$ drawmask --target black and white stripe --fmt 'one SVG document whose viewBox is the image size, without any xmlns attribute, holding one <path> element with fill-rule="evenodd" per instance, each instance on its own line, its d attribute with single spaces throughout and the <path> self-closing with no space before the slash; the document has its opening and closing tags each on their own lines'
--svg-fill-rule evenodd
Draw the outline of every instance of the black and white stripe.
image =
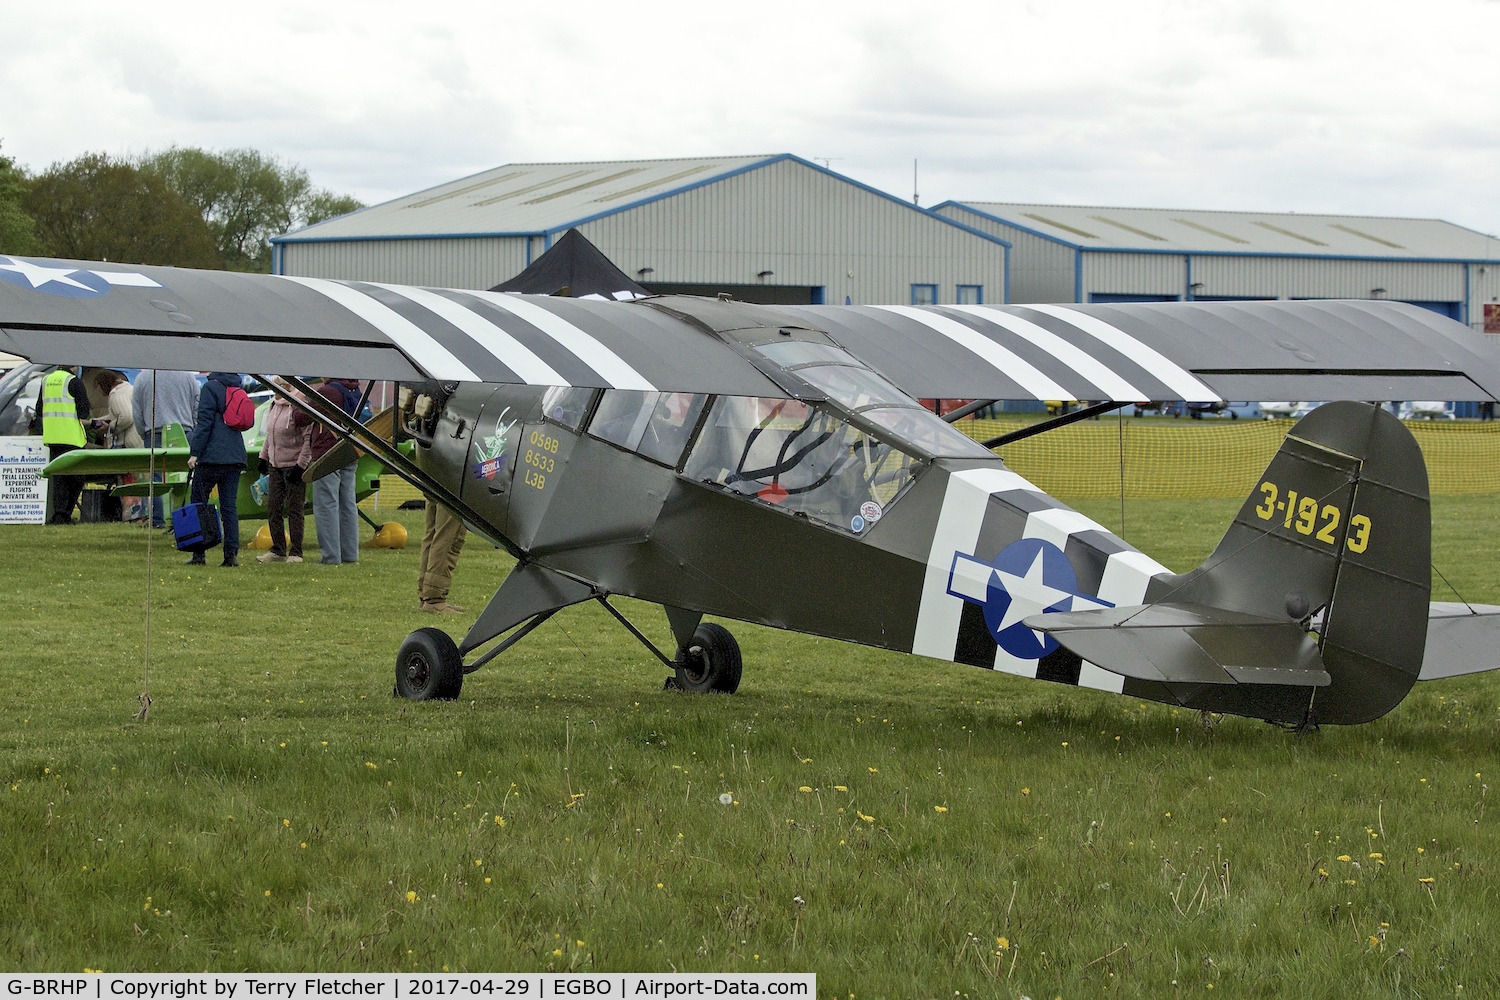
<svg viewBox="0 0 1500 1000">
<path fill-rule="evenodd" d="M 981 468 L 952 473 L 931 544 L 912 652 L 954 662 L 966 662 L 1028 677 L 1058 680 L 1117 693 L 1123 690 L 1124 678 L 1084 661 L 1076 676 L 1047 676 L 1042 660 L 1021 660 L 998 647 L 984 625 L 980 608 L 948 592 L 956 554 L 989 561 L 1009 543 L 1025 538 L 1041 538 L 1061 548 L 1074 568 L 1080 592 L 1115 606 L 1142 604 L 1151 579 L 1171 572 L 1085 516 L 1066 507 L 1009 469 Z"/>
</svg>

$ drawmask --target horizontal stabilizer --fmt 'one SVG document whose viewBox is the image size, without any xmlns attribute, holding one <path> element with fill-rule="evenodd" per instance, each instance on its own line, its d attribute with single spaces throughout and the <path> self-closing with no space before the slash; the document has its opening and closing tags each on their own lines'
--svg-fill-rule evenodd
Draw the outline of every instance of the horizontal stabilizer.
<svg viewBox="0 0 1500 1000">
<path fill-rule="evenodd" d="M 1471 605 L 1455 602 L 1431 602 L 1424 658 L 1418 680 L 1431 680 L 1457 676 L 1500 668 L 1500 607 L 1489 605 Z"/>
<path fill-rule="evenodd" d="M 1115 673 L 1145 681 L 1180 684 L 1268 684 L 1312 687 L 1330 684 L 1315 638 L 1301 624 L 1196 605 L 1167 603 L 1074 612 L 1046 613 L 1025 618 L 1025 626 L 1044 632 L 1088 662 Z"/>
</svg>

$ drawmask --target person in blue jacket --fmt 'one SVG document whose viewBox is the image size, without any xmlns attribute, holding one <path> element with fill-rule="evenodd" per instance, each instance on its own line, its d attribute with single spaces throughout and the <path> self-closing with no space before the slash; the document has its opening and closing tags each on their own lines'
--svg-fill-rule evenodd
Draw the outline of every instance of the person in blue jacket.
<svg viewBox="0 0 1500 1000">
<path fill-rule="evenodd" d="M 189 439 L 190 455 L 188 462 L 192 475 L 191 502 L 196 503 L 206 502 L 213 487 L 217 487 L 223 539 L 223 567 L 238 566 L 238 552 L 240 545 L 237 502 L 240 477 L 247 464 L 243 433 L 229 427 L 225 421 L 226 393 L 229 387 L 242 388 L 241 375 L 232 373 L 212 372 L 199 393 L 196 417 Z M 203 553 L 194 553 L 188 565 L 202 565 L 206 562 Z"/>
</svg>

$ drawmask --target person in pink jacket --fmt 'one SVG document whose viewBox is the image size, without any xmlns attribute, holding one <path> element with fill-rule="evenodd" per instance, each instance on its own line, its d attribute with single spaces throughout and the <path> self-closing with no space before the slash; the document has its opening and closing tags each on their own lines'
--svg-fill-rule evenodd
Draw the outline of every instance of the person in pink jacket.
<svg viewBox="0 0 1500 1000">
<path fill-rule="evenodd" d="M 311 459 L 312 419 L 278 396 L 271 402 L 264 424 L 265 437 L 259 460 L 259 471 L 269 479 L 268 518 L 273 548 L 257 558 L 261 562 L 301 562 L 304 537 L 306 484 L 303 474 Z M 291 387 L 278 377 L 277 384 L 286 390 Z M 284 527 L 284 519 L 290 530 L 290 545 Z"/>
</svg>

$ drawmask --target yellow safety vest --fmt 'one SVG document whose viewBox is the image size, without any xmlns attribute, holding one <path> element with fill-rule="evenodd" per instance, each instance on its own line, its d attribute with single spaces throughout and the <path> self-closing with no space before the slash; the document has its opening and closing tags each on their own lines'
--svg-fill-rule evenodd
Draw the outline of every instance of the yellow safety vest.
<svg viewBox="0 0 1500 1000">
<path fill-rule="evenodd" d="M 86 436 L 78 415 L 76 404 L 67 387 L 74 374 L 66 369 L 59 369 L 48 375 L 44 382 L 42 398 L 42 435 L 44 445 L 63 444 L 83 447 L 86 443 Z"/>
</svg>

